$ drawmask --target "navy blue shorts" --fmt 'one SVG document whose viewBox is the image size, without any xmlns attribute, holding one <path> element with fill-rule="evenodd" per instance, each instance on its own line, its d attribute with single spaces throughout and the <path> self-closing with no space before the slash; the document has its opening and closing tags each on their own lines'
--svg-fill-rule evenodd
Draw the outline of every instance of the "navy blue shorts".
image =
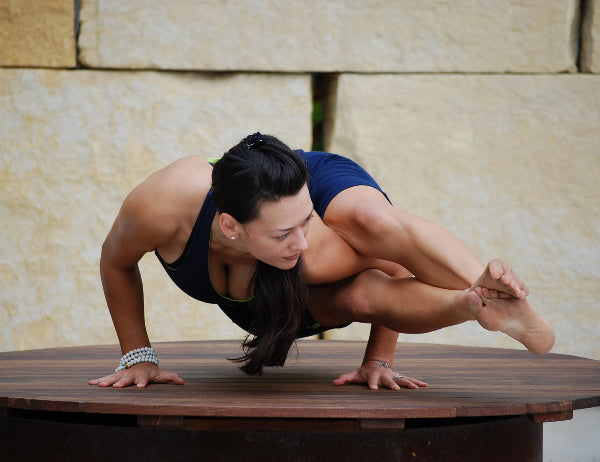
<svg viewBox="0 0 600 462">
<path fill-rule="evenodd" d="M 310 194 L 316 212 L 323 218 L 328 205 L 335 196 L 344 190 L 354 186 L 364 185 L 373 187 L 378 190 L 389 200 L 387 196 L 370 174 L 365 171 L 362 167 L 350 159 L 336 154 L 315 151 L 311 152 L 306 152 L 299 150 L 300 155 L 304 158 L 308 169 L 309 177 L 308 185 Z"/>
<path fill-rule="evenodd" d="M 351 187 L 362 185 L 370 186 L 378 190 L 389 200 L 387 196 L 371 175 L 355 162 L 348 158 L 336 154 L 315 151 L 307 152 L 299 150 L 307 165 L 309 176 L 308 186 L 315 210 L 322 219 L 331 200 L 342 191 Z M 315 322 L 307 310 L 304 321 L 298 336 L 303 337 L 320 334 L 328 330 L 345 327 L 350 324 L 332 327 L 322 326 Z"/>
</svg>

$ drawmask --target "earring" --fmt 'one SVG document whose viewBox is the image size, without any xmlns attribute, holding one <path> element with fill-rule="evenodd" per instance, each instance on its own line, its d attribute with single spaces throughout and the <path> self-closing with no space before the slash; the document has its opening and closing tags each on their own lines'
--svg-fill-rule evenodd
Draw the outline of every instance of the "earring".
<svg viewBox="0 0 600 462">
<path fill-rule="evenodd" d="M 236 236 L 230 236 L 232 237 L 229 239 L 234 240 L 236 239 Z"/>
</svg>

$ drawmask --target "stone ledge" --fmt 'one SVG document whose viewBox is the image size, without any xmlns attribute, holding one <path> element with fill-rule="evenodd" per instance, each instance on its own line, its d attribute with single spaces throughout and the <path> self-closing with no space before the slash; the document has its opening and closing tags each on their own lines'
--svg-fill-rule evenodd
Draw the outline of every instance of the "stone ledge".
<svg viewBox="0 0 600 462">
<path fill-rule="evenodd" d="M 417 2 L 407 1 L 357 0 L 349 9 L 347 0 L 317 0 L 308 4 L 294 0 L 280 0 L 221 2 L 189 0 L 153 1 L 90 0 L 85 2 L 81 11 L 80 58 L 84 66 L 106 68 L 138 68 L 304 72 L 487 72 L 544 73 L 576 70 L 574 50 L 578 32 L 579 2 L 575 0 L 514 0 L 498 2 L 424 0 Z"/>
<path fill-rule="evenodd" d="M 76 48 L 74 26 L 74 0 L 0 0 L 0 57 L 0 66 L 7 67 L 56 67 L 71 68 L 76 66 Z"/>
</svg>

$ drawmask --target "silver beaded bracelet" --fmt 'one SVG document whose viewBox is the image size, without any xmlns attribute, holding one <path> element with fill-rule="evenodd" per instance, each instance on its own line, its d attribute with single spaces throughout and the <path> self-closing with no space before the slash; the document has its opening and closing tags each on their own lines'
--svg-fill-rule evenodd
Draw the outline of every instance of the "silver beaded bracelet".
<svg viewBox="0 0 600 462">
<path fill-rule="evenodd" d="M 122 356 L 119 365 L 115 370 L 117 372 L 131 368 L 133 365 L 144 362 L 148 362 L 153 364 L 158 367 L 159 363 L 158 357 L 155 350 L 150 347 L 142 347 L 131 351 Z"/>
</svg>

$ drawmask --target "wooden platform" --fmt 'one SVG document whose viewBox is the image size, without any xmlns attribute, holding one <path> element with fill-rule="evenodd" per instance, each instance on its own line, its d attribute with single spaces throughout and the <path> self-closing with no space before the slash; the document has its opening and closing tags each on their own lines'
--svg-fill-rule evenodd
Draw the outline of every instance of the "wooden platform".
<svg viewBox="0 0 600 462">
<path fill-rule="evenodd" d="M 121 353 L 116 345 L 0 353 L 0 431 L 3 446 L 23 460 L 23 450 L 44 447 L 49 459 L 78 460 L 102 453 L 104 458 L 146 453 L 145 460 L 198 460 L 201 453 L 209 460 L 341 460 L 348 457 L 357 460 L 434 460 L 444 453 L 444 460 L 536 460 L 541 460 L 542 422 L 570 419 L 574 410 L 600 405 L 600 361 L 553 354 L 537 357 L 525 351 L 421 344 L 398 344 L 394 369 L 429 382 L 428 389 L 394 391 L 383 389 L 372 391 L 363 385 L 336 387 L 331 383 L 338 375 L 359 365 L 365 346 L 363 342 L 301 341 L 283 369 L 269 369 L 263 377 L 243 376 L 236 364 L 226 360 L 241 355 L 239 341 L 156 343 L 163 368 L 180 373 L 187 385 L 152 385 L 145 389 L 104 389 L 87 385 L 87 381 L 113 371 Z M 71 442 L 72 459 L 67 458 L 65 439 Z"/>
</svg>

